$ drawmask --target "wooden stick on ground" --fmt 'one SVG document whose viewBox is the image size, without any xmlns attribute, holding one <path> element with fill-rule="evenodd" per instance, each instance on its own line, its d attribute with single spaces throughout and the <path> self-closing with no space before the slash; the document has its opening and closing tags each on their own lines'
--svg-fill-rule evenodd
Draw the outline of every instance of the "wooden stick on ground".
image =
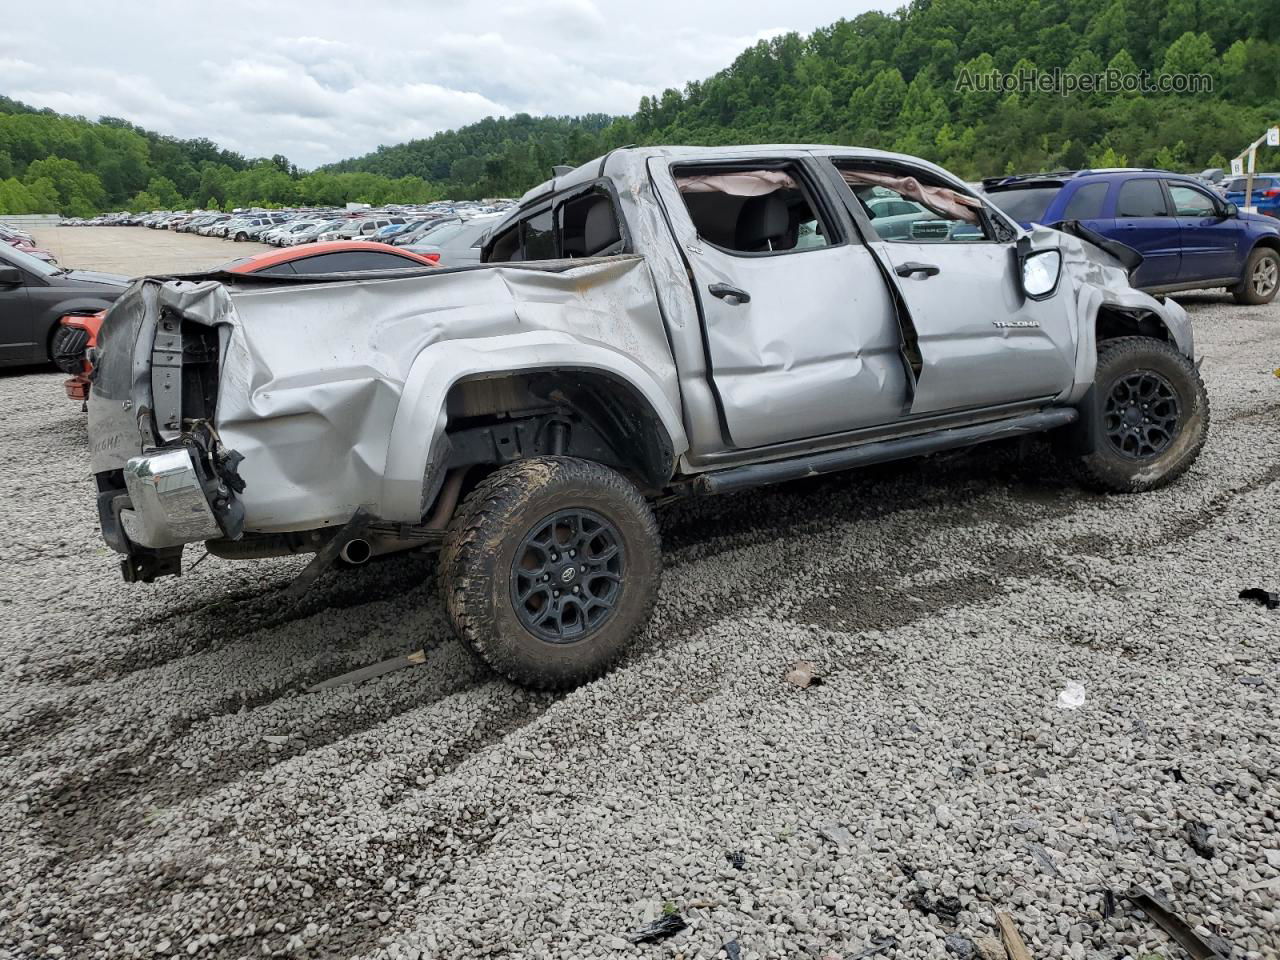
<svg viewBox="0 0 1280 960">
<path fill-rule="evenodd" d="M 1010 960 L 1031 960 L 1031 956 L 1011 916 L 1007 912 L 995 911 L 995 917 L 1000 929 Z"/>
</svg>

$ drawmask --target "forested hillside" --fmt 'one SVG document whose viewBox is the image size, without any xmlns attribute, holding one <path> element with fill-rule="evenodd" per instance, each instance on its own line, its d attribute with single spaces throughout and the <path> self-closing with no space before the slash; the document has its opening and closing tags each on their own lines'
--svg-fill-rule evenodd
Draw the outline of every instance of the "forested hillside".
<svg viewBox="0 0 1280 960">
<path fill-rule="evenodd" d="M 728 68 L 709 78 L 641 100 L 637 113 L 566 143 L 560 161 L 580 161 L 621 144 L 796 142 L 854 143 L 930 157 L 966 177 L 1089 165 L 1146 165 L 1195 170 L 1222 163 L 1280 118 L 1280 3 L 1270 0 L 919 0 L 892 14 L 871 12 L 803 36 L 789 34 L 745 50 Z M 1213 91 L 1199 94 L 991 93 L 957 91 L 957 78 L 999 71 L 1013 74 L 1056 69 L 1079 75 L 1115 70 L 1117 74 L 1209 74 Z M 494 136 L 476 142 L 466 168 L 447 171 L 453 193 L 511 193 L 529 186 L 528 143 L 490 126 Z M 446 177 L 440 164 L 465 130 L 394 147 L 339 165 L 340 169 Z"/>
<path fill-rule="evenodd" d="M 0 96 L 0 213 L 50 211 L 81 215 L 103 209 L 225 205 L 411 201 L 517 194 L 548 175 L 552 163 L 579 162 L 626 143 L 842 142 L 889 148 L 928 157 L 967 177 L 1085 165 L 1151 165 L 1183 170 L 1219 165 L 1280 117 L 1280 2 L 1269 0 L 919 0 L 892 14 L 868 13 L 803 36 L 790 34 L 751 47 L 719 74 L 642 100 L 633 116 L 493 118 L 304 174 L 282 156 L 249 161 L 206 140 L 176 140 L 106 117 L 96 123 L 35 110 Z M 957 79 L 999 72 L 1027 75 L 1056 69 L 1075 74 L 1208 75 L 1213 91 L 1192 94 L 1008 92 L 957 89 Z"/>
</svg>

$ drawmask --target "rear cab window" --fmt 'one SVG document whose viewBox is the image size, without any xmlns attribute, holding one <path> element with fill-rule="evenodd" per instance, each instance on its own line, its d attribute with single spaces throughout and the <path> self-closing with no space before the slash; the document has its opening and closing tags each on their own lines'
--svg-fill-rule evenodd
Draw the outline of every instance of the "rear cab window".
<svg viewBox="0 0 1280 960">
<path fill-rule="evenodd" d="M 515 262 L 605 256 L 626 252 L 629 248 L 619 206 L 611 184 L 603 180 L 581 188 L 570 190 L 522 213 L 521 217 L 488 242 L 483 262 Z"/>
</svg>

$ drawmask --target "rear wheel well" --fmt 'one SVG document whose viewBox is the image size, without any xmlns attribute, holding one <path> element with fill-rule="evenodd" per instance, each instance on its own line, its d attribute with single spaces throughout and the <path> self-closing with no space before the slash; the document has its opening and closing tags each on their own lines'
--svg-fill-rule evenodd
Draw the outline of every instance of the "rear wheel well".
<svg viewBox="0 0 1280 960">
<path fill-rule="evenodd" d="M 668 484 L 675 464 L 672 442 L 660 418 L 637 389 L 619 377 L 593 370 L 555 369 L 476 377 L 457 381 L 446 395 L 448 467 L 477 467 L 468 474 L 468 487 L 497 466 L 534 456 L 563 455 L 601 463 L 621 472 L 647 494 L 657 494 Z"/>
<path fill-rule="evenodd" d="M 1168 342 L 1173 339 L 1163 321 L 1148 310 L 1136 309 L 1132 310 L 1104 304 L 1099 309 L 1095 320 L 1096 343 L 1123 337 L 1140 336 Z"/>
</svg>

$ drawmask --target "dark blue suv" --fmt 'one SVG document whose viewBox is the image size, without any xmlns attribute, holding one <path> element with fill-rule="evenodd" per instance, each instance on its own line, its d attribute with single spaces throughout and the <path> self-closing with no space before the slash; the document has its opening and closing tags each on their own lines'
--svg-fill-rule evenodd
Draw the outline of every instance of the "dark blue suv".
<svg viewBox="0 0 1280 960">
<path fill-rule="evenodd" d="M 1133 286 L 1152 292 L 1228 287 L 1238 303 L 1256 304 L 1271 302 L 1280 287 L 1280 219 L 1242 212 L 1194 178 L 1158 170 L 1126 169 L 1075 171 L 984 179 L 983 190 L 994 204 L 1025 227 L 1033 222 L 1049 225 L 1073 219 L 1104 236 L 1135 249 L 1145 258 L 1132 277 Z"/>
</svg>

